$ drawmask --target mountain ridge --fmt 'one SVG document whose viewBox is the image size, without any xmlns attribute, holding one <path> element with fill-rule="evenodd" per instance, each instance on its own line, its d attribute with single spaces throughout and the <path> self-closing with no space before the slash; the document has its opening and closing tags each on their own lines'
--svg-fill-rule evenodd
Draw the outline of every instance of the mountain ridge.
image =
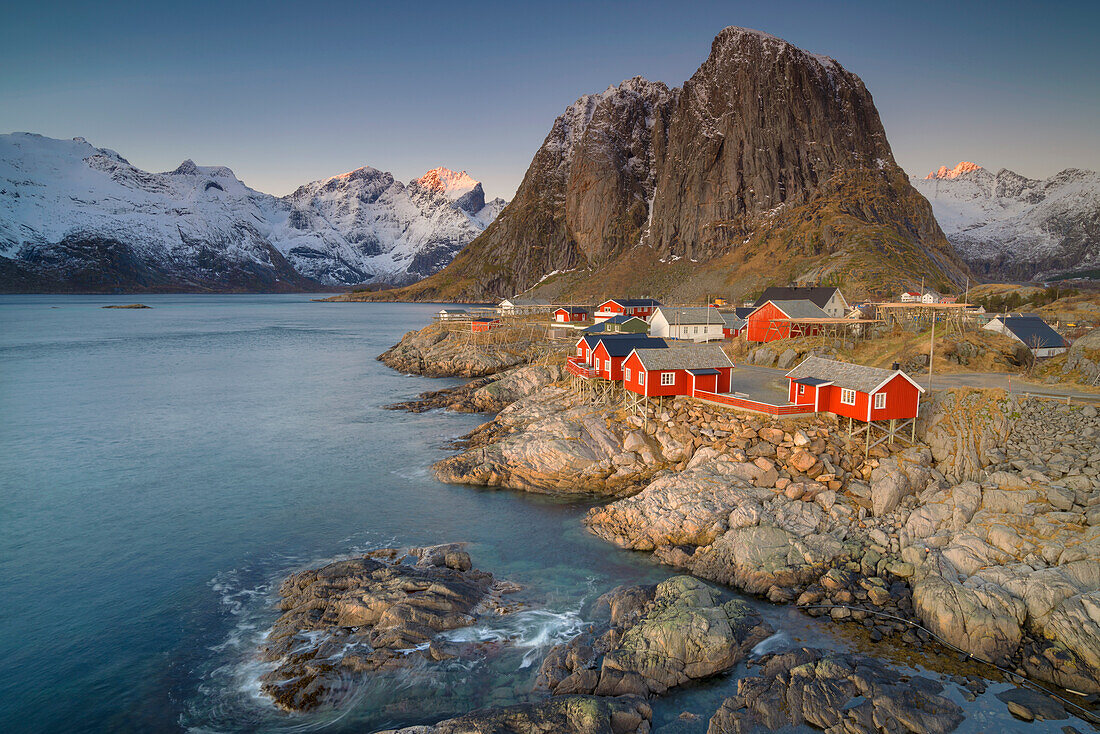
<svg viewBox="0 0 1100 734">
<path fill-rule="evenodd" d="M 1100 173 L 1071 167 L 1044 179 L 1031 179 L 1003 167 L 996 172 L 970 163 L 968 168 L 953 176 L 920 179 L 913 177 L 910 183 L 930 201 L 937 219 L 949 240 L 977 274 L 996 279 L 1033 280 L 1100 271 Z"/>
<path fill-rule="evenodd" d="M 718 292 L 741 296 L 783 279 L 841 280 L 858 292 L 883 294 L 926 277 L 947 291 L 969 274 L 934 220 L 931 209 L 894 160 L 871 96 L 860 79 L 829 57 L 807 52 L 766 33 L 730 26 L 715 36 L 709 56 L 681 89 L 635 77 L 595 95 L 584 95 L 558 116 L 535 155 L 509 208 L 442 271 L 412 286 L 363 298 L 414 300 L 488 300 L 525 292 L 552 297 L 581 298 L 605 292 L 691 299 Z"/>
<path fill-rule="evenodd" d="M 0 134 L 0 291 L 203 291 L 328 290 L 364 283 L 408 283 L 437 271 L 492 221 L 505 204 L 500 198 L 486 203 L 481 184 L 468 175 L 440 167 L 424 175 L 450 184 L 441 188 L 417 178 L 405 185 L 386 172 L 368 166 L 302 186 L 282 198 L 251 189 L 225 166 L 198 166 L 189 158 L 171 171 L 155 174 L 135 167 L 113 149 L 93 147 L 86 139 L 58 140 L 30 133 Z"/>
</svg>

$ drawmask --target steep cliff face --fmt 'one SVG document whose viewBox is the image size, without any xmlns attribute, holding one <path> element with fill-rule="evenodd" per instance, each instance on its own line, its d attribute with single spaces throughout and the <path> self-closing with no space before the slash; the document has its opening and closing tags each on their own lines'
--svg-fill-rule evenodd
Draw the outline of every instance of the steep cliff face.
<svg viewBox="0 0 1100 734">
<path fill-rule="evenodd" d="M 514 198 L 488 229 L 456 257 L 455 261 L 447 270 L 400 293 L 404 297 L 430 298 L 445 297 L 473 299 L 494 298 L 528 288 L 547 274 L 604 264 L 638 243 L 645 225 L 657 173 L 657 161 L 665 144 L 669 114 L 677 94 L 664 84 L 635 77 L 599 94 L 582 96 L 554 121 L 552 128 L 533 159 Z"/>
<path fill-rule="evenodd" d="M 397 297 L 500 297 L 523 291 L 562 271 L 574 271 L 540 286 L 543 295 L 582 296 L 606 290 L 610 276 L 625 267 L 632 293 L 690 298 L 715 289 L 739 295 L 776 281 L 807 276 L 842 283 L 863 294 L 882 292 L 931 276 L 942 288 L 962 279 L 966 270 L 941 232 L 926 201 L 917 194 L 895 162 L 873 100 L 861 80 L 832 59 L 806 52 L 769 34 L 732 27 L 717 34 L 707 60 L 679 91 L 637 77 L 598 96 L 582 97 L 556 121 L 508 210 L 443 272 L 401 293 Z"/>
<path fill-rule="evenodd" d="M 823 183 L 837 170 L 893 165 L 892 155 L 874 104 L 862 81 L 831 59 L 808 53 L 772 36 L 739 28 L 725 28 L 713 42 L 710 56 L 685 85 L 672 120 L 667 156 L 662 166 L 653 207 L 654 219 L 649 241 L 662 255 L 705 256 L 720 253 L 744 239 L 744 227 L 755 217 L 784 205 L 804 205 L 820 193 Z"/>
</svg>

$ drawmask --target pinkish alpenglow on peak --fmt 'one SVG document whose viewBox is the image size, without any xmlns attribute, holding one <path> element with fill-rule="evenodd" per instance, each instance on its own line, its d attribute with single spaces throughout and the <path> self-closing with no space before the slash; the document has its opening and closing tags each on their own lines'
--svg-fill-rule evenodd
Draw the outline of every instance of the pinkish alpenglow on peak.
<svg viewBox="0 0 1100 734">
<path fill-rule="evenodd" d="M 438 167 L 428 171 L 425 175 L 419 178 L 417 182 L 420 186 L 442 192 L 450 199 L 455 200 L 460 198 L 478 186 L 480 182 L 468 175 L 466 171 L 456 172 L 444 167 Z"/>
<path fill-rule="evenodd" d="M 930 172 L 925 178 L 926 180 L 937 179 L 955 179 L 964 174 L 979 170 L 983 167 L 968 161 L 962 161 L 953 168 L 949 169 L 945 166 L 941 166 L 938 171 Z"/>
</svg>

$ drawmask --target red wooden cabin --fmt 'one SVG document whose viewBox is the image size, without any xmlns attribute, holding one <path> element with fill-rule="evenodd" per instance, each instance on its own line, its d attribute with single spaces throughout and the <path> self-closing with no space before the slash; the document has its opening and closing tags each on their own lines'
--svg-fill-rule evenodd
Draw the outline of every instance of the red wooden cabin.
<svg viewBox="0 0 1100 734">
<path fill-rule="evenodd" d="M 747 318 L 746 339 L 753 342 L 770 342 L 775 340 L 820 333 L 821 327 L 815 320 L 829 318 L 825 311 L 807 299 L 796 301 L 769 301 L 754 310 Z M 811 321 L 799 321 L 807 319 Z"/>
<path fill-rule="evenodd" d="M 890 370 L 840 362 L 817 357 L 809 357 L 788 373 L 790 402 L 797 405 L 813 406 L 815 411 L 828 412 L 866 422 L 895 419 L 905 420 L 917 417 L 919 410 L 919 398 L 924 389 L 900 369 Z"/>
<path fill-rule="evenodd" d="M 729 391 L 733 364 L 723 350 L 717 345 L 695 345 L 663 349 L 635 348 L 622 363 L 622 377 L 624 388 L 647 397 L 659 397 L 677 395 L 692 395 L 697 390 L 714 393 L 724 393 Z"/>
<path fill-rule="evenodd" d="M 587 320 L 588 316 L 588 312 L 586 309 L 577 307 L 562 307 L 554 311 L 553 317 L 556 322 L 563 323 L 582 322 Z"/>
<path fill-rule="evenodd" d="M 500 326 L 501 322 L 497 319 L 475 319 L 471 321 L 471 330 L 474 332 L 487 332 Z"/>
<path fill-rule="evenodd" d="M 622 314 L 647 320 L 657 308 L 661 306 L 660 302 L 654 299 L 642 298 L 640 299 L 610 299 L 600 304 L 594 318 L 598 322 Z"/>
<path fill-rule="evenodd" d="M 634 349 L 665 349 L 668 345 L 664 339 L 647 337 L 643 335 L 609 335 L 600 338 L 592 349 L 592 362 L 598 376 L 604 379 L 617 381 L 623 379 L 622 367 L 625 359 Z"/>
</svg>

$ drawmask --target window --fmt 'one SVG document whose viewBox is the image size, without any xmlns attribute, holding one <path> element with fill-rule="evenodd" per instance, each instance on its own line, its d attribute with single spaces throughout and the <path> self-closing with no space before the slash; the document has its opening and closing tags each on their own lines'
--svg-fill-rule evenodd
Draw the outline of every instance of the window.
<svg viewBox="0 0 1100 734">
<path fill-rule="evenodd" d="M 886 406 L 886 393 L 877 393 L 874 397 L 874 409 L 884 409 Z"/>
<path fill-rule="evenodd" d="M 699 330 L 699 328 L 698 326 L 694 326 L 693 328 L 693 332 L 694 334 L 698 334 Z"/>
<path fill-rule="evenodd" d="M 798 394 L 802 396 L 805 392 L 805 387 L 804 383 L 799 385 Z"/>
<path fill-rule="evenodd" d="M 578 356 L 583 356 L 583 348 L 578 346 L 576 351 Z"/>
<path fill-rule="evenodd" d="M 840 403 L 847 405 L 855 405 L 856 390 L 851 389 L 841 389 Z"/>
<path fill-rule="evenodd" d="M 639 385 L 644 388 L 646 383 L 646 371 L 639 371 Z"/>
<path fill-rule="evenodd" d="M 630 381 L 631 379 L 631 372 L 630 368 L 626 367 L 624 367 L 624 377 L 625 381 Z"/>
<path fill-rule="evenodd" d="M 675 372 L 666 372 L 661 374 L 661 385 L 666 386 L 675 385 Z"/>
</svg>

